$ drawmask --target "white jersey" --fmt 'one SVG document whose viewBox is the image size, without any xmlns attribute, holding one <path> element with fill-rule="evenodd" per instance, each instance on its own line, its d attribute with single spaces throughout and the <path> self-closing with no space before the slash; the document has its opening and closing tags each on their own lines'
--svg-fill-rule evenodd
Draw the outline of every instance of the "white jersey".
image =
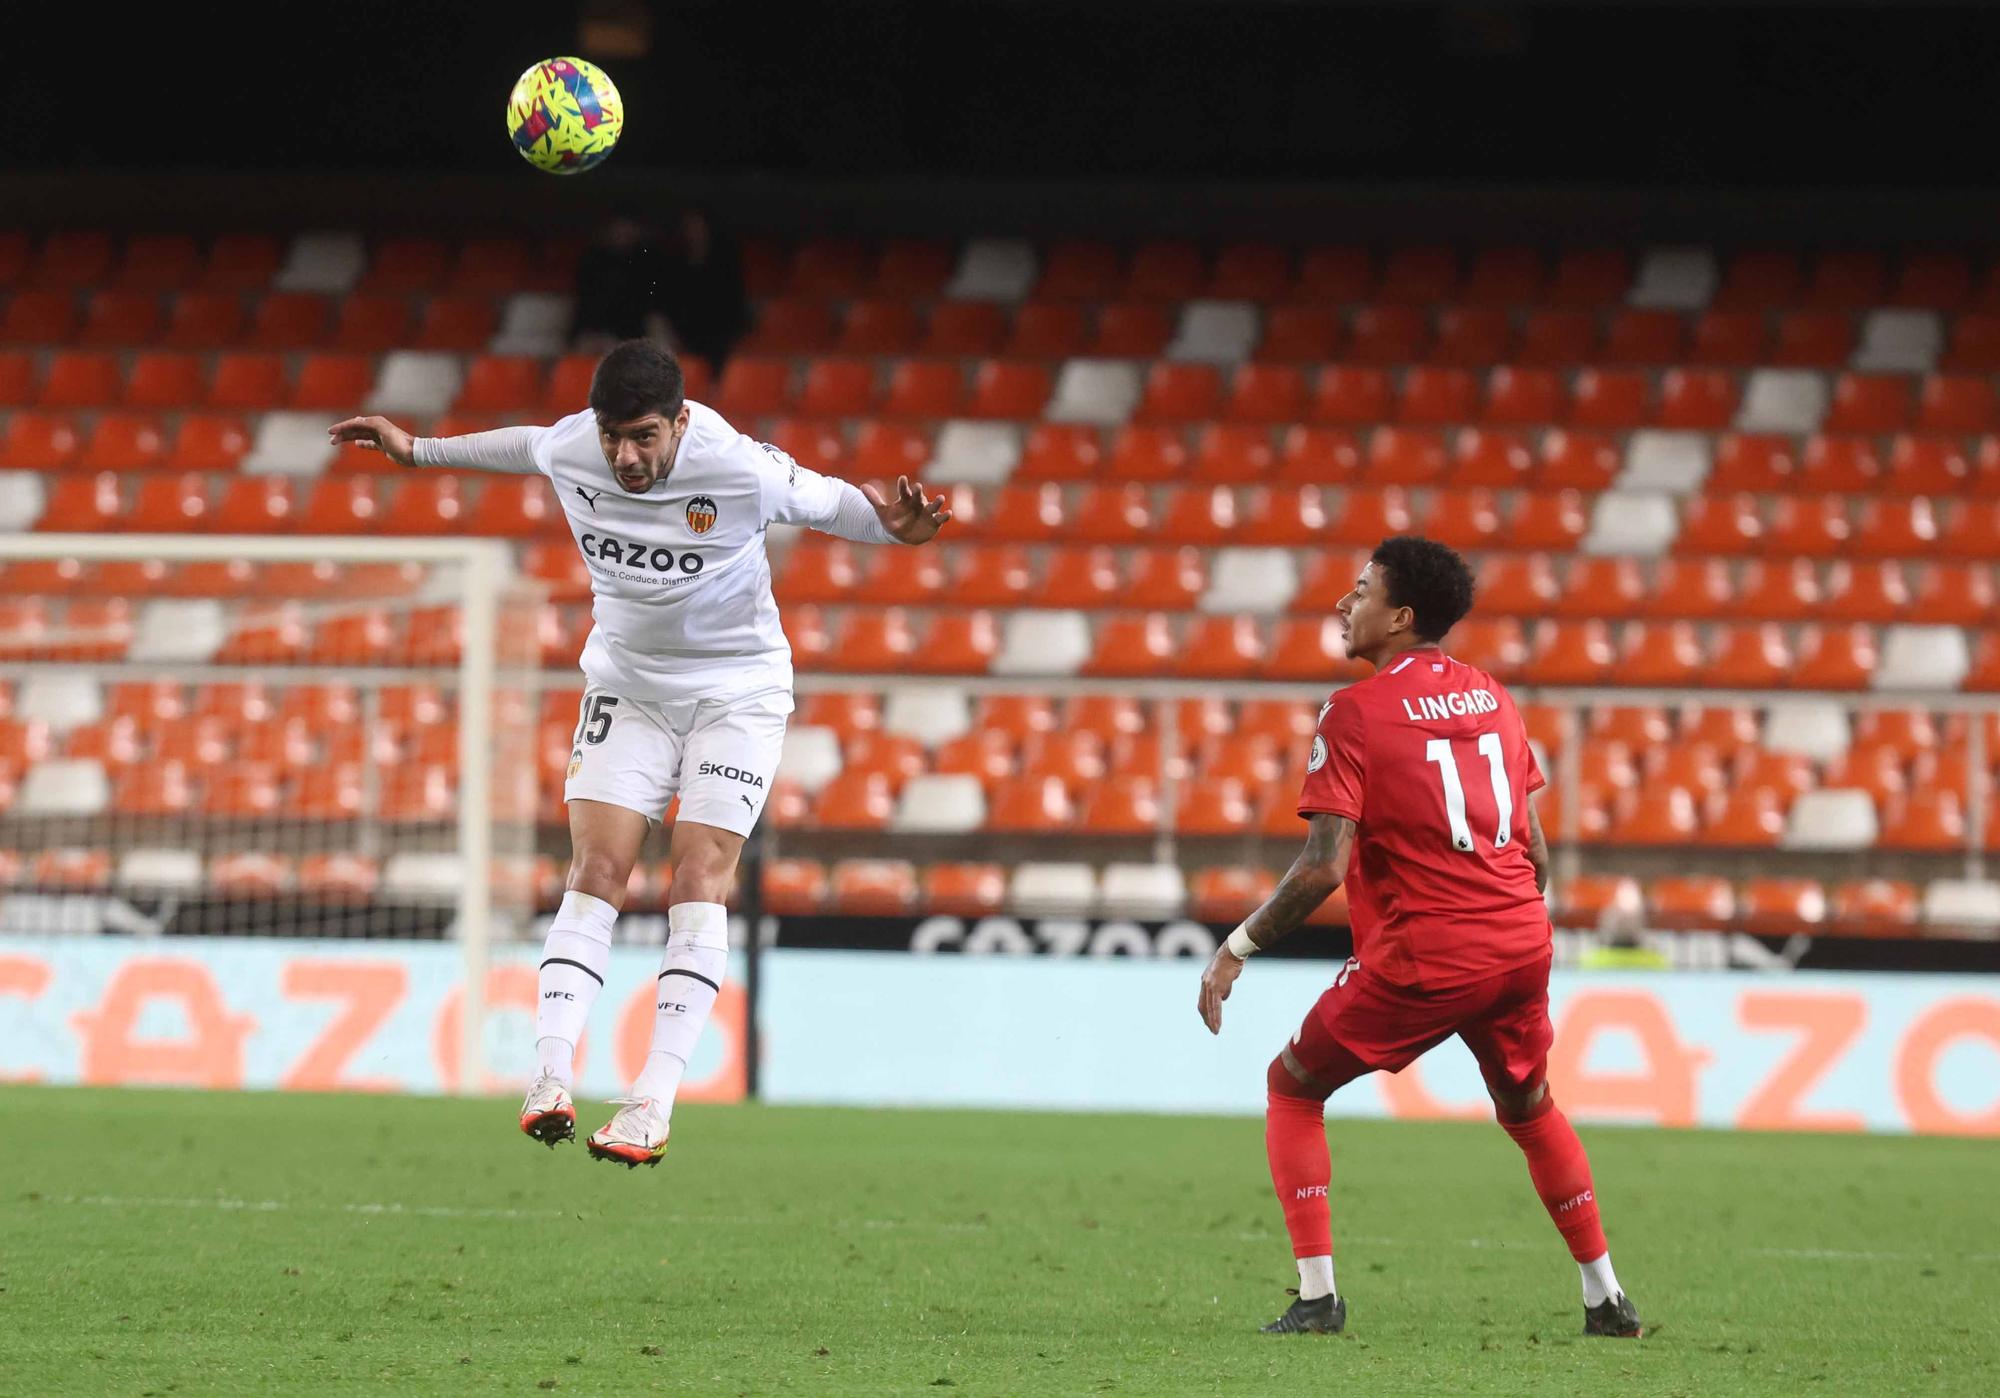
<svg viewBox="0 0 2000 1398">
<path fill-rule="evenodd" d="M 550 479 L 591 575 L 594 623 L 580 665 L 591 686 L 634 699 L 668 702 L 724 697 L 792 685 L 791 653 L 773 597 L 765 535 L 773 522 L 829 528 L 857 490 L 851 485 L 801 466 L 784 452 L 745 436 L 705 405 L 689 403 L 689 423 L 669 472 L 644 494 L 628 494 L 610 475 L 593 412 L 581 411 L 545 428 L 509 429 L 462 439 L 420 439 L 418 464 L 541 472 Z"/>
</svg>

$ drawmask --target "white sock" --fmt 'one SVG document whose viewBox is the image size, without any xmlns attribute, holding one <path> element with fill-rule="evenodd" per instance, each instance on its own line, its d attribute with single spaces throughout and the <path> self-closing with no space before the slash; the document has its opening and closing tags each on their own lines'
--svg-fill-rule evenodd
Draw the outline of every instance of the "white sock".
<svg viewBox="0 0 2000 1398">
<path fill-rule="evenodd" d="M 1587 1308 L 1599 1305 L 1622 1292 L 1612 1267 L 1608 1251 L 1604 1255 L 1592 1261 L 1579 1264 L 1584 1304 Z"/>
<path fill-rule="evenodd" d="M 536 1018 L 537 1048 L 541 1072 L 553 1075 L 566 1086 L 573 1086 L 573 1054 L 608 967 L 613 927 L 619 912 L 612 904 L 587 894 L 569 890 L 565 895 L 548 934 L 540 967 Z"/>
<path fill-rule="evenodd" d="M 1313 1300 L 1323 1297 L 1336 1295 L 1333 1262 L 1330 1254 L 1296 1259 L 1300 1280 L 1299 1296 L 1303 1300 Z"/>
<path fill-rule="evenodd" d="M 670 1118 L 674 1098 L 699 1036 L 708 1019 L 727 966 L 727 911 L 723 904 L 687 902 L 669 908 L 669 935 L 658 983 L 655 1027 L 650 1054 L 632 1090 L 632 1096 L 655 1100 L 663 1118 Z"/>
</svg>

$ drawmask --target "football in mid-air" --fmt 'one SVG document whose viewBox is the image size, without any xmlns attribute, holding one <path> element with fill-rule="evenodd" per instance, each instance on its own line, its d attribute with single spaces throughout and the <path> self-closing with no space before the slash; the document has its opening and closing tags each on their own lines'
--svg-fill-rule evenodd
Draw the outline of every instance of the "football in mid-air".
<svg viewBox="0 0 2000 1398">
<path fill-rule="evenodd" d="M 576 57 L 555 57 L 528 67 L 515 84 L 507 105 L 507 124 L 512 139 L 521 156 L 538 169 L 559 174 L 577 173 L 594 167 L 610 154 L 621 134 L 623 119 L 622 99 L 608 76 L 593 64 Z"/>
</svg>

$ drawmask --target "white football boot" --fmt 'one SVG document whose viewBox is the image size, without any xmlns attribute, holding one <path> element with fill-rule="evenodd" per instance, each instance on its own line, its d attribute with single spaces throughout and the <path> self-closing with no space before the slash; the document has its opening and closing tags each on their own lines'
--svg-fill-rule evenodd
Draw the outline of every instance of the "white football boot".
<svg viewBox="0 0 2000 1398">
<path fill-rule="evenodd" d="M 569 1089 L 552 1075 L 542 1074 L 529 1091 L 521 1109 L 520 1128 L 527 1135 L 553 1149 L 557 1144 L 575 1139 L 575 1113 Z"/>
<path fill-rule="evenodd" d="M 611 1098 L 621 1108 L 608 1123 L 586 1140 L 586 1150 L 593 1158 L 625 1164 L 630 1168 L 643 1164 L 656 1167 L 666 1148 L 670 1127 L 651 1098 Z"/>
</svg>

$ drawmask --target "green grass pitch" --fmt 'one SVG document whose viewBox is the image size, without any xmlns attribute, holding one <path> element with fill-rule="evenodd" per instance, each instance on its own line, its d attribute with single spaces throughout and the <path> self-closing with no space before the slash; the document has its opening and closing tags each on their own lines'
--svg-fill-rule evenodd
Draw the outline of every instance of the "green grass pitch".
<svg viewBox="0 0 2000 1398">
<path fill-rule="evenodd" d="M 1292 1271 L 1254 1120 L 683 1107 L 665 1164 L 636 1172 L 589 1161 L 575 1144 L 551 1153 L 514 1133 L 512 1102 L 15 1088 L 0 1089 L 0 1393 L 146 1394 L 228 1392 L 1204 1393 L 1774 1394 L 2000 1392 L 2000 1150 L 1986 1142 L 1585 1129 L 1616 1263 L 1649 1325 L 1643 1342 L 1584 1340 L 1575 1273 L 1506 1136 L 1489 1125 L 1332 1122 L 1337 1267 L 1351 1322 L 1345 1337 L 1262 1337 L 1255 1328 L 1282 1310 Z"/>
</svg>

